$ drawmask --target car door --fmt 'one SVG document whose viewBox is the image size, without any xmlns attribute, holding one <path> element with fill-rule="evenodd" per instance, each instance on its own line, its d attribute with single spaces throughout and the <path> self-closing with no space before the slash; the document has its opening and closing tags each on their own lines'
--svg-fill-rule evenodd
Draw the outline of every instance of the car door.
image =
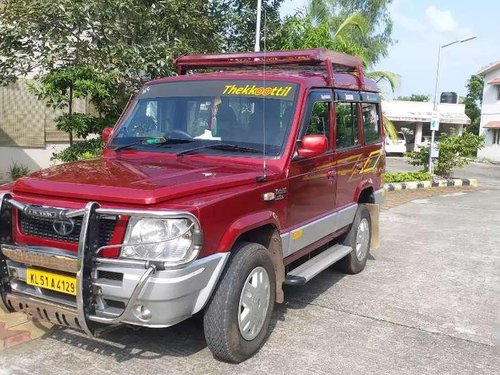
<svg viewBox="0 0 500 375">
<path fill-rule="evenodd" d="M 292 253 L 326 236 L 332 231 L 324 220 L 333 210 L 335 202 L 335 166 L 333 165 L 332 134 L 333 95 L 331 90 L 324 89 L 311 91 L 308 97 L 302 123 L 297 140 L 297 147 L 301 146 L 300 141 L 304 135 L 317 134 L 325 135 L 328 140 L 328 150 L 323 154 L 308 158 L 294 158 L 291 163 L 289 175 L 289 202 L 287 220 L 288 227 L 292 229 L 290 246 L 287 253 Z"/>
<path fill-rule="evenodd" d="M 337 184 L 335 208 L 340 209 L 353 203 L 355 191 L 362 179 L 362 174 L 364 161 L 363 157 L 360 124 L 359 125 L 360 111 L 359 104 L 361 100 L 359 92 L 344 90 L 336 90 L 335 95 L 335 151 L 334 156 L 337 168 Z"/>
</svg>

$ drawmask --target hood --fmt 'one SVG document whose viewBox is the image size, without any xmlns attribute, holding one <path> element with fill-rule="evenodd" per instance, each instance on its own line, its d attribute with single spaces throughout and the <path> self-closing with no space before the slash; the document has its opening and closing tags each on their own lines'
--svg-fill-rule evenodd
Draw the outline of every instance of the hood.
<svg viewBox="0 0 500 375">
<path fill-rule="evenodd" d="M 75 162 L 57 166 L 37 172 L 17 180 L 14 186 L 14 192 L 90 200 L 135 204 L 149 205 L 198 193 L 256 183 L 256 178 L 262 174 L 262 167 L 234 164 L 226 165 L 195 161 L 191 158 L 175 159 L 133 159 L 101 158 L 103 159 Z M 267 175 L 272 178 L 272 172 Z"/>
</svg>

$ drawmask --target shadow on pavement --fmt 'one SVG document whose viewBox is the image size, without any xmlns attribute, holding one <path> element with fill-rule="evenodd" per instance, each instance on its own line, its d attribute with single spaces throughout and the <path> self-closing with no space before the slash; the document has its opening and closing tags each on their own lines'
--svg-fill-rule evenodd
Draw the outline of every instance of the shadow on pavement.
<svg viewBox="0 0 500 375">
<path fill-rule="evenodd" d="M 346 275 L 335 270 L 334 268 L 330 267 L 321 273 L 303 286 L 285 286 L 285 309 L 303 309 L 314 303 L 317 298 L 331 288 L 334 288 L 336 283 L 343 279 Z"/>
<path fill-rule="evenodd" d="M 79 332 L 64 328 L 55 328 L 44 338 L 50 338 L 87 351 L 113 358 L 118 362 L 124 362 L 133 358 L 148 359 L 156 359 L 164 357 L 172 357 L 189 356 L 202 350 L 206 347 L 201 320 L 196 317 L 187 320 L 169 328 L 159 329 L 136 328 L 127 326 L 120 327 L 96 339 L 90 338 Z"/>
<path fill-rule="evenodd" d="M 64 328 L 55 328 L 44 337 L 62 342 L 67 345 L 112 358 L 119 362 L 125 362 L 131 359 L 156 359 L 164 357 L 186 357 L 194 354 L 206 348 L 201 315 L 197 314 L 196 316 L 169 328 L 159 329 L 151 329 L 126 326 L 119 327 L 106 333 L 101 337 L 94 339 L 87 337 L 83 333 Z M 314 303 L 315 299 L 324 293 L 346 276 L 331 267 L 324 271 L 304 286 L 285 286 L 285 303 L 276 305 L 271 322 L 269 333 L 271 335 L 278 322 L 285 321 L 287 309 L 303 309 Z M 370 260 L 375 259 L 370 254 Z"/>
</svg>

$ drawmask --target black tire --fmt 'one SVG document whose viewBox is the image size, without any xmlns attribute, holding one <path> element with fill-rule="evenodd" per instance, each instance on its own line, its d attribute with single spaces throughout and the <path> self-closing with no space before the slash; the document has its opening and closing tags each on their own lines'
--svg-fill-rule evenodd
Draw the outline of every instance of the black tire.
<svg viewBox="0 0 500 375">
<path fill-rule="evenodd" d="M 266 340 L 269 334 L 269 326 L 275 302 L 276 286 L 274 267 L 268 250 L 260 244 L 252 243 L 239 243 L 232 250 L 230 261 L 223 274 L 217 288 L 207 306 L 204 313 L 204 331 L 207 344 L 214 357 L 225 362 L 239 363 L 249 358 L 259 350 Z M 238 322 L 238 311 L 240 307 L 240 296 L 249 274 L 258 267 L 264 268 L 269 278 L 270 297 L 264 322 L 257 336 L 251 340 L 244 339 L 241 333 Z"/>
<path fill-rule="evenodd" d="M 337 268 L 342 272 L 349 274 L 356 274 L 362 271 L 365 267 L 369 254 L 371 239 L 371 218 L 367 207 L 363 204 L 359 204 L 354 220 L 348 233 L 339 241 L 344 245 L 352 247 L 353 251 L 346 256 L 337 263 Z M 366 220 L 368 224 L 369 235 L 367 244 L 363 256 L 359 259 L 356 250 L 356 242 L 359 225 L 364 220 Z"/>
</svg>

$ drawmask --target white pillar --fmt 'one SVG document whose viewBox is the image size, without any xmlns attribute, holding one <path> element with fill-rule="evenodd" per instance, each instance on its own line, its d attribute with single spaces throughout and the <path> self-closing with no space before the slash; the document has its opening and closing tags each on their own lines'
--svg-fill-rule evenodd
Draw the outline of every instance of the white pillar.
<svg viewBox="0 0 500 375">
<path fill-rule="evenodd" d="M 415 125 L 415 129 L 414 133 L 415 137 L 414 146 L 414 151 L 417 151 L 419 145 L 421 144 L 422 140 L 422 135 L 423 123 L 421 122 L 417 122 Z"/>
</svg>

